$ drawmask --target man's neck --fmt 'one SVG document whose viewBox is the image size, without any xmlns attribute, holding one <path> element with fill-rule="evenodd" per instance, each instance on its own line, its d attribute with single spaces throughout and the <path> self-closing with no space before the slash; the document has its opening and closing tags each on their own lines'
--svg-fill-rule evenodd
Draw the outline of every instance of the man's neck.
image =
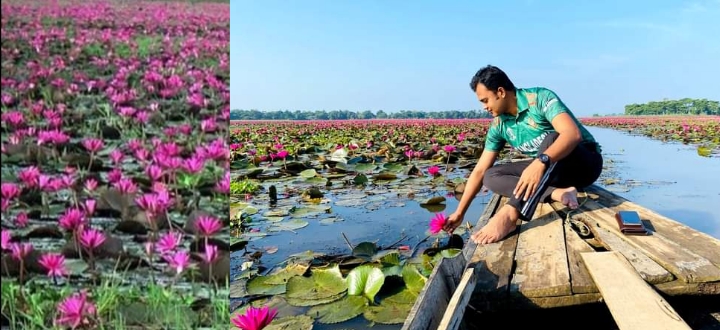
<svg viewBox="0 0 720 330">
<path fill-rule="evenodd" d="M 517 98 L 517 96 L 513 93 L 511 96 L 509 109 L 507 113 L 509 115 L 516 117 L 518 113 Z"/>
</svg>

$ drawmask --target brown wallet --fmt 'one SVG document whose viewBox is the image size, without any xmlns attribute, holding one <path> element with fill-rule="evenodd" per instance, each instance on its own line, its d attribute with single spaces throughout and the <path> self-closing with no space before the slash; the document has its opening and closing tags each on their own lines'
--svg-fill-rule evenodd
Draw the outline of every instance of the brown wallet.
<svg viewBox="0 0 720 330">
<path fill-rule="evenodd" d="M 632 235 L 648 235 L 649 232 L 642 221 L 637 211 L 618 211 L 615 215 L 620 230 L 623 234 Z"/>
</svg>

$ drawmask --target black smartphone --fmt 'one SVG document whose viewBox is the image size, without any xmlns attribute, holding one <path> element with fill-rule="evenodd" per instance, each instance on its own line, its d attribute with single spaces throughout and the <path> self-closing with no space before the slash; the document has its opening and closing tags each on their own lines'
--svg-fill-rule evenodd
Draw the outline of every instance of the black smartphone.
<svg viewBox="0 0 720 330">
<path fill-rule="evenodd" d="M 619 211 L 618 216 L 621 220 L 623 225 L 626 226 L 642 226 L 643 224 L 639 215 L 638 212 L 634 211 Z"/>
</svg>

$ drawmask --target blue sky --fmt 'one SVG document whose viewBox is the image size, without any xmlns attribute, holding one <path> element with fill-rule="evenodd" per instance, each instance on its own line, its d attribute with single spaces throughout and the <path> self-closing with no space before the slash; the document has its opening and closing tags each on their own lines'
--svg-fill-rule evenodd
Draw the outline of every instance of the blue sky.
<svg viewBox="0 0 720 330">
<path fill-rule="evenodd" d="M 286 110 L 383 110 L 390 112 L 407 109 L 428 111 L 482 109 L 468 84 L 477 69 L 488 64 L 496 65 L 505 71 L 518 87 L 544 86 L 553 89 L 575 113 L 582 116 L 622 112 L 626 104 L 687 97 L 720 100 L 720 0 L 689 1 L 649 0 L 558 1 L 522 0 L 514 1 L 344 0 L 231 0 L 231 109 Z"/>
</svg>

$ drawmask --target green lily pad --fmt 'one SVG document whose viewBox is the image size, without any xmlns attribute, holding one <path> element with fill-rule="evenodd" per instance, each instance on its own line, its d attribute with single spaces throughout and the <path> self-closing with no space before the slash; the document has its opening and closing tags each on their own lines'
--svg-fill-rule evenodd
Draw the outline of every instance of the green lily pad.
<svg viewBox="0 0 720 330">
<path fill-rule="evenodd" d="M 315 299 L 299 298 L 294 298 L 286 297 L 288 304 L 293 306 L 300 307 L 305 307 L 321 305 L 331 303 L 340 299 L 346 296 L 345 292 L 344 292 L 324 298 Z"/>
<path fill-rule="evenodd" d="M 292 231 L 306 227 L 309 223 L 306 221 L 299 219 L 288 220 L 290 221 L 281 222 L 277 222 L 272 224 L 267 230 L 268 232 L 287 231 Z"/>
<path fill-rule="evenodd" d="M 454 258 L 458 256 L 462 251 L 463 250 L 455 248 L 451 248 L 449 249 L 445 249 L 441 251 L 441 255 L 445 258 Z"/>
<path fill-rule="evenodd" d="M 317 319 L 319 323 L 328 324 L 335 324 L 349 320 L 363 313 L 368 305 L 368 301 L 365 297 L 359 296 L 345 296 L 344 298 L 329 304 L 312 307 L 306 314 Z"/>
<path fill-rule="evenodd" d="M 373 322 L 381 324 L 403 324 L 412 308 L 413 303 L 405 304 L 381 303 L 379 306 L 371 306 L 366 309 L 363 314 L 366 319 Z"/>
<path fill-rule="evenodd" d="M 361 163 L 356 165 L 355 166 L 355 171 L 358 172 L 363 172 L 365 173 L 374 171 L 376 169 L 376 165 L 375 164 L 367 163 Z"/>
<path fill-rule="evenodd" d="M 266 217 L 265 220 L 269 222 L 279 222 L 283 220 L 285 218 L 281 216 L 269 216 L 271 217 Z"/>
<path fill-rule="evenodd" d="M 437 205 L 442 203 L 446 201 L 446 198 L 443 196 L 434 196 L 432 197 L 420 199 L 418 200 L 419 204 L 424 205 Z"/>
<path fill-rule="evenodd" d="M 355 268 L 349 272 L 347 277 L 348 287 L 348 295 L 355 296 L 362 295 L 371 301 L 374 301 L 375 296 L 380 290 L 385 280 L 385 276 L 381 269 L 368 265 L 362 265 Z"/>
<path fill-rule="evenodd" d="M 330 206 L 322 205 L 308 205 L 292 209 L 290 213 L 293 217 L 305 217 L 311 215 L 319 214 L 321 213 L 325 213 L 330 210 Z"/>
<path fill-rule="evenodd" d="M 266 326 L 263 330 L 312 330 L 314 319 L 307 315 L 296 315 L 294 316 L 288 316 L 280 318 L 273 320 L 270 324 Z"/>
<path fill-rule="evenodd" d="M 396 163 L 387 163 L 383 165 L 383 169 L 392 172 L 400 172 L 403 170 L 404 166 L 400 164 Z"/>
<path fill-rule="evenodd" d="M 409 291 L 417 295 L 421 292 L 425 285 L 427 280 L 419 271 L 415 266 L 410 264 L 406 264 L 403 268 L 402 276 L 404 281 L 405 285 Z"/>
<path fill-rule="evenodd" d="M 247 232 L 242 234 L 241 235 L 239 239 L 241 240 L 250 241 L 255 241 L 260 239 L 268 235 L 267 233 L 263 232 Z"/>
<path fill-rule="evenodd" d="M 304 178 L 311 178 L 317 176 L 317 173 L 315 169 L 308 169 L 299 173 L 299 177 L 300 176 Z"/>
<path fill-rule="evenodd" d="M 378 248 L 374 243 L 370 242 L 361 242 L 353 248 L 352 255 L 358 257 L 365 258 L 369 260 L 377 253 Z"/>
<path fill-rule="evenodd" d="M 287 283 L 287 292 L 286 294 L 288 298 L 303 299 L 324 299 L 341 293 L 347 290 L 347 284 L 341 273 L 338 264 L 333 267 L 325 269 L 313 269 L 311 277 L 296 276 L 289 279 Z"/>
</svg>

